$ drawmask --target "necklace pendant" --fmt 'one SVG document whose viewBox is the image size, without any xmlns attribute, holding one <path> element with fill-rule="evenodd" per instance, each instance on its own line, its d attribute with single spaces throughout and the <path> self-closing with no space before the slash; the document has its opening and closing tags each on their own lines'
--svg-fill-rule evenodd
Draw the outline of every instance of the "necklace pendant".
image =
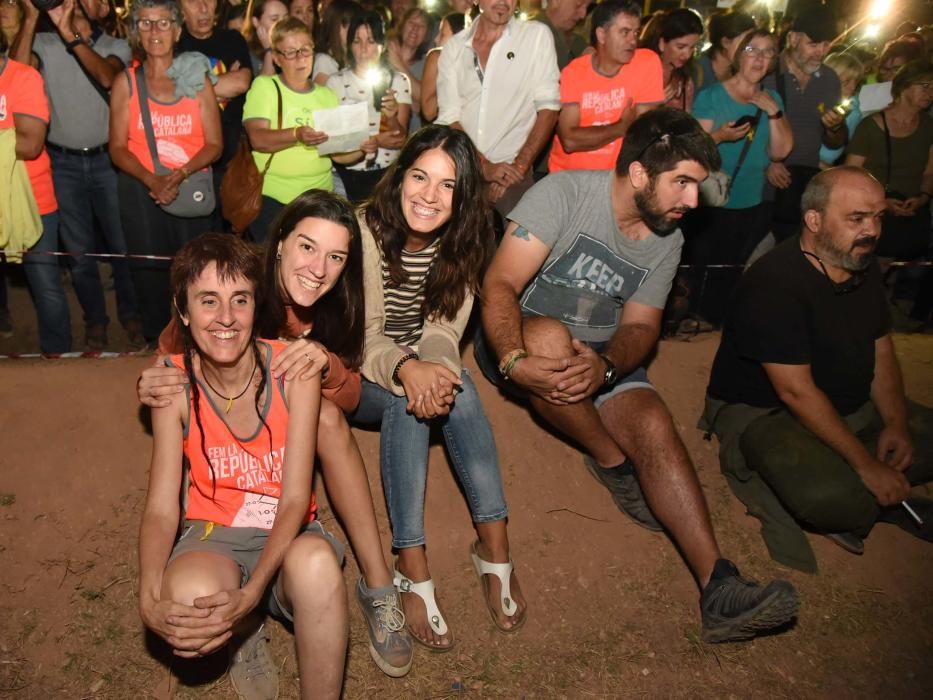
<svg viewBox="0 0 933 700">
<path fill-rule="evenodd" d="M 227 403 L 225 410 L 225 414 L 229 414 L 230 411 L 232 407 L 233 402 L 233 398 L 228 398 Z"/>
</svg>

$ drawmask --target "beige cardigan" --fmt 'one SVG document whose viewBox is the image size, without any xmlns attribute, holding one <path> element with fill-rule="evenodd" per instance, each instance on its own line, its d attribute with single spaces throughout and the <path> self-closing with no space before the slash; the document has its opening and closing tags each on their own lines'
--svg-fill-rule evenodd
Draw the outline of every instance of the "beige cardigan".
<svg viewBox="0 0 933 700">
<path fill-rule="evenodd" d="M 384 293 L 382 271 L 382 254 L 362 215 L 359 219 L 362 235 L 365 306 L 365 340 L 362 376 L 398 396 L 404 396 L 404 388 L 392 383 L 392 374 L 398 361 L 406 354 L 406 350 L 384 334 L 385 320 Z M 460 341 L 470 316 L 473 304 L 473 295 L 468 291 L 462 306 L 452 321 L 441 319 L 425 319 L 420 344 L 414 348 L 421 360 L 436 362 L 445 366 L 459 376 L 462 366 L 460 351 Z"/>
</svg>

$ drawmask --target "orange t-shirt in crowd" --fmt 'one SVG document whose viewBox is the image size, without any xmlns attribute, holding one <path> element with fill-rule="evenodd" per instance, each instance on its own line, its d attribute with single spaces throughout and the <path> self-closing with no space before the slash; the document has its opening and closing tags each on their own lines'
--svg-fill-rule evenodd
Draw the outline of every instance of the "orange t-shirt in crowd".
<svg viewBox="0 0 933 700">
<path fill-rule="evenodd" d="M 0 70 L 0 128 L 15 128 L 14 114 L 38 119 L 48 125 L 50 116 L 49 107 L 43 80 L 40 73 L 32 67 L 6 58 L 5 63 Z M 58 210 L 52 177 L 50 159 L 44 146 L 37 158 L 25 162 L 33 193 L 40 215 L 50 214 Z"/>
<path fill-rule="evenodd" d="M 284 394 L 283 380 L 273 380 L 268 365 L 287 345 L 278 341 L 258 341 L 265 361 L 263 367 L 268 388 L 266 402 L 260 410 L 266 425 L 259 423 L 253 435 L 243 437 L 234 435 L 223 419 L 221 411 L 208 397 L 208 389 L 199 380 L 199 407 L 205 447 L 210 464 L 201 449 L 201 432 L 195 419 L 193 402 L 190 407 L 187 430 L 184 439 L 184 454 L 190 465 L 188 499 L 186 519 L 212 522 L 229 527 L 272 528 L 281 494 L 281 480 L 288 426 L 288 410 Z M 316 516 L 316 501 L 312 491 L 306 521 L 312 522 Z M 172 355 L 171 362 L 174 366 L 184 369 L 183 355 Z"/>
<path fill-rule="evenodd" d="M 171 170 L 187 164 L 196 153 L 203 148 L 205 142 L 199 102 L 196 98 L 182 97 L 171 103 L 163 103 L 156 100 L 150 94 L 148 102 L 159 159 L 163 166 Z M 127 70 L 130 87 L 128 137 L 127 148 L 149 172 L 156 173 L 149 148 L 141 115 L 137 90 L 135 70 Z"/>
<path fill-rule="evenodd" d="M 598 74 L 594 67 L 595 54 L 582 56 L 570 62 L 560 74 L 560 99 L 562 105 L 574 104 L 580 109 L 579 127 L 587 127 L 605 125 L 618 121 L 628 98 L 636 105 L 664 103 L 663 71 L 659 56 L 650 49 L 637 49 L 631 61 L 620 69 L 615 76 L 609 77 Z M 598 149 L 569 153 L 565 152 L 558 136 L 555 135 L 548 164 L 550 173 L 571 169 L 590 169 L 601 170 L 614 168 L 623 139 L 619 138 Z"/>
</svg>

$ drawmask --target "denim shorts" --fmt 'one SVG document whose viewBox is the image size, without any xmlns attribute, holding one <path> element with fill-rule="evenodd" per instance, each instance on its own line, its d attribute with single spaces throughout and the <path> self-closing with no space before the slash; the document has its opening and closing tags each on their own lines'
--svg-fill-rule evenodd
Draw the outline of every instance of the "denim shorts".
<svg viewBox="0 0 933 700">
<path fill-rule="evenodd" d="M 176 542 L 169 559 L 169 563 L 186 552 L 209 552 L 223 556 L 237 563 L 241 572 L 241 586 L 245 585 L 255 569 L 271 530 L 248 527 L 228 527 L 199 520 L 185 520 L 181 535 Z M 265 592 L 262 601 L 266 610 L 273 616 L 293 621 L 291 613 L 278 599 L 275 590 L 276 575 Z M 323 537 L 333 549 L 341 566 L 344 559 L 344 547 L 342 543 L 326 531 L 322 524 L 315 520 L 305 525 L 298 534 L 312 533 Z"/>
</svg>

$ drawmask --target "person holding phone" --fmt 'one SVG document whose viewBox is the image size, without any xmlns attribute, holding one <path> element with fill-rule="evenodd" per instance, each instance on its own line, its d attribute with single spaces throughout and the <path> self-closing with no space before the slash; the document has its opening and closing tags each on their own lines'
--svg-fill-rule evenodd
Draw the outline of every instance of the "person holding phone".
<svg viewBox="0 0 933 700">
<path fill-rule="evenodd" d="M 412 101 L 411 83 L 406 75 L 389 67 L 384 52 L 386 40 L 383 20 L 376 12 L 369 12 L 351 18 L 348 30 L 348 66 L 327 79 L 327 87 L 335 92 L 341 104 L 368 103 L 370 137 L 362 145 L 363 157 L 351 164 L 337 167 L 349 200 L 355 204 L 367 199 L 387 168 L 395 161 L 407 137 Z"/>
<path fill-rule="evenodd" d="M 728 264 L 743 265 L 767 232 L 767 215 L 762 199 L 766 170 L 771 161 L 786 158 L 793 145 L 793 136 L 788 122 L 783 113 L 783 103 L 776 91 L 762 89 L 759 83 L 769 70 L 778 52 L 776 38 L 764 29 L 755 29 L 745 33 L 737 42 L 732 77 L 705 90 L 696 96 L 693 115 L 716 142 L 723 162 L 722 170 L 732 177 L 729 199 L 721 208 L 703 208 L 687 243 L 688 261 L 695 265 Z M 714 325 L 720 324 L 722 304 L 740 275 L 738 269 L 707 270 L 703 298 L 693 305 L 695 312 Z"/>
</svg>

